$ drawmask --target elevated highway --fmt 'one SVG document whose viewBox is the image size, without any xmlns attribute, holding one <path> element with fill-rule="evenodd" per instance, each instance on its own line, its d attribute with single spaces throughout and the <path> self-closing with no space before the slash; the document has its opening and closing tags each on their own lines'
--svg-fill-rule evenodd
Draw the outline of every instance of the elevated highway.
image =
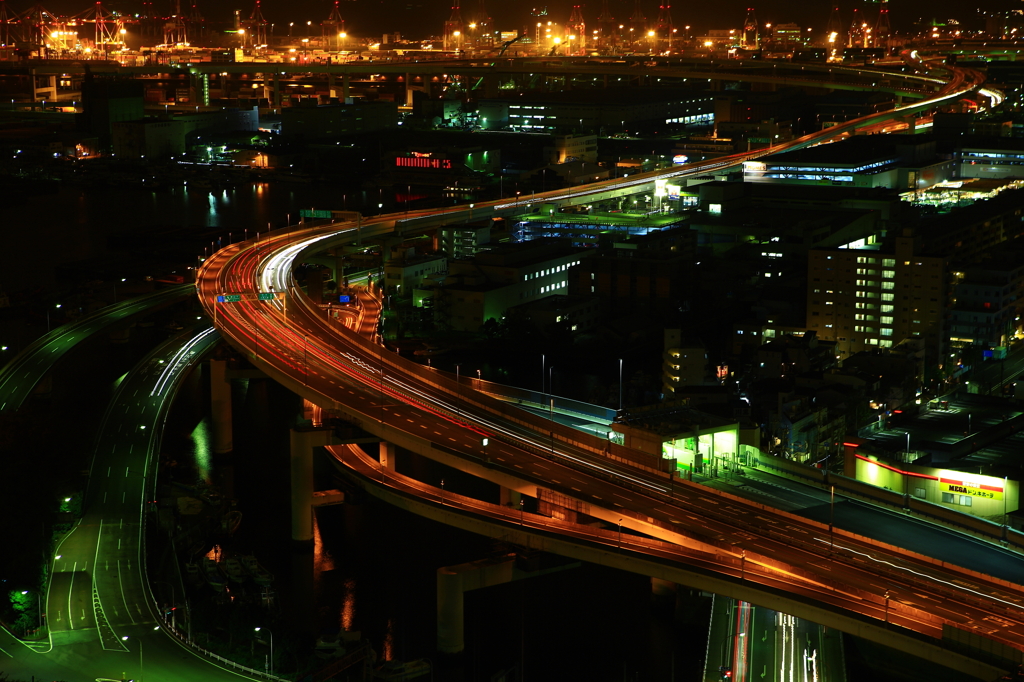
<svg viewBox="0 0 1024 682">
<path fill-rule="evenodd" d="M 19 353 L 0 369 L 0 413 L 16 411 L 50 370 L 56 362 L 79 343 L 99 332 L 109 329 L 138 315 L 158 307 L 183 300 L 195 292 L 192 284 L 170 287 L 108 306 L 78 320 L 58 327 L 38 339 Z"/>
<path fill-rule="evenodd" d="M 291 277 L 292 264 L 329 246 L 469 218 L 470 211 L 478 215 L 514 215 L 527 207 L 524 200 L 379 217 L 362 224 L 323 225 L 273 233 L 217 251 L 200 269 L 197 287 L 201 302 L 229 342 L 275 379 L 311 401 L 385 441 L 494 482 L 503 489 L 547 499 L 563 509 L 599 518 L 653 538 L 649 547 L 635 547 L 624 564 L 654 571 L 652 562 L 669 562 L 664 578 L 708 589 L 820 622 L 857 621 L 856 632 L 882 640 L 893 637 L 892 622 L 935 643 L 950 629 L 983 635 L 1005 646 L 1005 659 L 1016 659 L 1024 647 L 1024 585 L 987 575 L 984 566 L 956 565 L 851 534 L 668 476 L 655 461 L 502 403 L 474 390 L 472 378 L 458 381 L 398 357 L 356 333 L 325 321 L 323 311 L 304 296 Z M 960 97 L 980 85 L 978 74 L 957 69 L 941 96 L 883 114 L 868 116 L 769 150 L 541 195 L 530 201 L 577 202 L 634 190 L 661 179 L 720 170 L 775 151 L 820 143 L 864 125 L 930 108 Z M 546 521 L 545 532 L 554 534 L 551 545 L 570 542 L 571 533 Z M 947 664 L 973 676 L 982 669 L 952 655 Z M 745 575 L 748 562 L 770 573 L 756 578 Z M 223 293 L 242 293 L 236 303 L 217 303 Z M 297 534 L 310 532 L 299 519 Z M 386 480 L 386 467 L 377 473 Z"/>
</svg>

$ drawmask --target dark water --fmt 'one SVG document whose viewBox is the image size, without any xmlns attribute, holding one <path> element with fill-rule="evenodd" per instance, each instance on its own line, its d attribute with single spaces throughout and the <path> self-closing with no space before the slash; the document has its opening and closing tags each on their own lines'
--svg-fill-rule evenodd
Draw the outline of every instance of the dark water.
<svg viewBox="0 0 1024 682">
<path fill-rule="evenodd" d="M 377 213 L 382 202 L 386 211 L 396 203 L 389 191 L 365 190 L 350 186 L 327 184 L 252 183 L 225 190 L 188 190 L 184 185 L 170 186 L 155 191 L 110 187 L 88 187 L 64 183 L 56 194 L 17 197 L 0 206 L 0 236 L 3 240 L 0 259 L 0 290 L 11 292 L 55 285 L 55 274 L 64 266 L 87 263 L 110 271 L 111 276 L 136 276 L 158 268 L 189 264 L 212 243 L 238 239 L 258 228 L 262 230 L 297 222 L 299 209 L 364 210 L 368 214 Z"/>
</svg>

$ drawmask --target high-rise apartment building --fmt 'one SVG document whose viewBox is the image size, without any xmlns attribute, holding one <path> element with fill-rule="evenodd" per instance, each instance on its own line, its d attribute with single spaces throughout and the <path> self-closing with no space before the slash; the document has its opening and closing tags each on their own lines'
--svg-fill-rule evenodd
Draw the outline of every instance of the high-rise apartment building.
<svg viewBox="0 0 1024 682">
<path fill-rule="evenodd" d="M 883 250 L 874 245 L 859 249 L 814 249 L 809 252 L 807 328 L 816 332 L 820 339 L 836 341 L 836 354 L 840 359 L 865 350 L 891 347 L 908 337 L 919 336 L 925 339 L 929 356 L 934 358 L 943 345 L 943 320 L 947 297 L 946 258 L 920 255 L 921 249 L 908 231 L 894 239 L 892 250 Z"/>
</svg>

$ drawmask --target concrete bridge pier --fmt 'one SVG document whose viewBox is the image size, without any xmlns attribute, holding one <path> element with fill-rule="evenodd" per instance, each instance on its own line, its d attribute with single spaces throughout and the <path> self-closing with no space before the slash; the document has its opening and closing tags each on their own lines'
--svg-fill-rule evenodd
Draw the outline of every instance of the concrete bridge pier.
<svg viewBox="0 0 1024 682">
<path fill-rule="evenodd" d="M 309 426 L 290 429 L 290 467 L 292 526 L 292 541 L 305 544 L 312 543 L 314 538 L 314 527 L 313 508 L 344 503 L 344 494 L 337 490 L 314 491 L 313 468 L 313 449 L 337 443 L 332 427 Z"/>
<path fill-rule="evenodd" d="M 438 568 L 437 575 L 437 646 L 439 652 L 449 654 L 459 654 L 465 649 L 464 632 L 464 592 L 546 574 L 551 572 L 578 567 L 579 562 L 546 570 L 528 572 L 516 568 L 516 555 L 513 553 L 497 559 L 485 559 L 453 566 Z"/>
<path fill-rule="evenodd" d="M 227 375 L 227 360 L 211 359 L 209 363 L 210 370 L 211 414 L 214 438 L 213 443 L 213 449 L 215 453 L 220 454 L 231 453 L 233 448 L 232 409 L 231 384 Z"/>
<path fill-rule="evenodd" d="M 279 109 L 281 106 L 281 94 L 279 72 L 275 71 L 272 78 L 272 107 Z"/>
<path fill-rule="evenodd" d="M 396 471 L 396 457 L 395 444 L 383 441 L 379 445 L 379 460 L 382 467 L 392 472 Z"/>
<path fill-rule="evenodd" d="M 35 69 L 33 69 L 30 76 L 32 85 L 32 102 L 47 101 L 53 101 L 57 99 L 57 76 L 54 74 L 37 74 Z"/>
</svg>

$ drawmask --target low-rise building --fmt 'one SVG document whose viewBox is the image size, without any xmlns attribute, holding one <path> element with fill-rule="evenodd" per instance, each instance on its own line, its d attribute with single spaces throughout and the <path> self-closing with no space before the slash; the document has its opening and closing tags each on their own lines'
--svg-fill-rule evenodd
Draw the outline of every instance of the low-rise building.
<svg viewBox="0 0 1024 682">
<path fill-rule="evenodd" d="M 394 102 L 376 101 L 318 106 L 297 106 L 282 108 L 281 113 L 281 134 L 283 139 L 313 140 L 359 134 L 398 127 L 397 106 Z"/>
<path fill-rule="evenodd" d="M 662 361 L 662 372 L 663 396 L 668 398 L 691 387 L 707 385 L 713 383 L 709 378 L 708 356 L 704 344 L 695 338 L 684 338 L 682 328 L 671 328 L 664 331 L 664 349 Z"/>
<path fill-rule="evenodd" d="M 543 332 L 559 329 L 569 333 L 589 331 L 597 324 L 601 316 L 600 304 L 595 298 L 556 294 L 511 307 L 506 310 L 506 314 L 516 315 L 517 319 L 528 320 Z"/>
<path fill-rule="evenodd" d="M 855 187 L 902 189 L 924 188 L 955 178 L 959 165 L 953 160 L 937 153 L 935 140 L 907 135 L 858 135 L 836 143 L 811 147 L 769 156 L 761 160 L 744 163 L 744 181 L 798 184 L 822 184 Z"/>
<path fill-rule="evenodd" d="M 416 255 L 413 249 L 408 249 L 404 252 L 394 256 L 384 264 L 384 291 L 389 294 L 393 294 L 401 296 L 412 296 L 414 291 L 424 280 L 443 275 L 447 272 L 448 262 L 444 256 L 434 255 Z"/>
<path fill-rule="evenodd" d="M 1012 338 L 1017 337 L 1021 329 L 1020 317 L 1024 311 L 1024 238 L 1018 238 L 993 248 L 985 253 L 979 263 L 963 266 L 951 265 L 952 299 L 950 308 L 949 339 L 951 349 L 977 345 L 987 349 L 1007 346 Z"/>
<path fill-rule="evenodd" d="M 449 265 L 449 277 L 414 296 L 421 306 L 428 299 L 434 310 L 435 321 L 440 327 L 458 331 L 477 332 L 488 318 L 501 319 L 508 308 L 558 294 L 566 295 L 570 269 L 589 256 L 589 252 L 562 246 L 552 240 L 539 240 L 530 242 L 500 245 L 478 253 L 472 260 L 452 261 Z"/>
<path fill-rule="evenodd" d="M 439 248 L 452 260 L 463 260 L 472 258 L 491 242 L 491 220 L 478 223 L 469 223 L 443 226 L 438 228 Z"/>
</svg>

